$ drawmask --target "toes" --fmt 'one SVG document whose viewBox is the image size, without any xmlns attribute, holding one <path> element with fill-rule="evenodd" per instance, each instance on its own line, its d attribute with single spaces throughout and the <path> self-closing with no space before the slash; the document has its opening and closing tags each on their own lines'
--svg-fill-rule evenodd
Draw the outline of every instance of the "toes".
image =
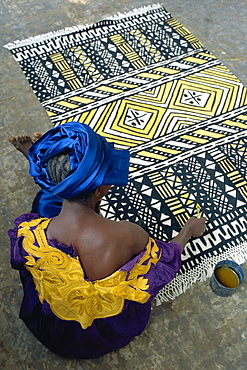
<svg viewBox="0 0 247 370">
<path fill-rule="evenodd" d="M 30 135 L 23 135 L 23 141 L 26 142 L 32 142 L 32 139 Z"/>
<path fill-rule="evenodd" d="M 21 135 L 17 137 L 18 142 L 22 144 L 27 141 L 27 136 L 25 135 Z"/>
<path fill-rule="evenodd" d="M 7 139 L 18 149 L 21 148 L 24 144 L 31 146 L 32 144 L 32 140 L 30 136 L 28 135 L 21 135 L 14 137 L 15 136 L 11 136 Z"/>
<path fill-rule="evenodd" d="M 15 138 L 14 136 L 10 136 L 9 138 L 8 136 L 8 140 L 12 143 L 17 140 Z"/>
<path fill-rule="evenodd" d="M 38 139 L 42 137 L 42 134 L 39 132 L 34 132 L 33 135 L 32 142 L 35 143 Z"/>
<path fill-rule="evenodd" d="M 10 143 L 11 143 L 16 147 L 20 146 L 19 145 L 19 143 L 16 137 L 12 136 L 11 135 L 8 139 Z"/>
<path fill-rule="evenodd" d="M 28 143 L 32 143 L 32 140 L 30 136 L 28 135 L 20 135 L 16 137 L 16 139 L 20 144 L 24 144 L 30 142 Z"/>
<path fill-rule="evenodd" d="M 34 132 L 33 135 L 35 138 L 40 138 L 42 135 L 42 133 L 38 132 Z"/>
</svg>

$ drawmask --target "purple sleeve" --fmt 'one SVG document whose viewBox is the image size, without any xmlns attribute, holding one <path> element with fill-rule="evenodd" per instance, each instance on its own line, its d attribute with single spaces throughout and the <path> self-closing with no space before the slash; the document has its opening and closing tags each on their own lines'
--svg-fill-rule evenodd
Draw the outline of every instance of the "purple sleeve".
<svg viewBox="0 0 247 370">
<path fill-rule="evenodd" d="M 161 255 L 160 259 L 158 262 L 150 272 L 154 274 L 153 279 L 148 280 L 151 282 L 149 292 L 151 295 L 151 300 L 155 297 L 159 291 L 161 289 L 173 279 L 181 267 L 181 256 L 183 249 L 181 245 L 177 243 L 173 242 L 169 242 L 169 243 L 158 240 L 155 240 L 157 245 L 159 248 Z"/>
<path fill-rule="evenodd" d="M 16 218 L 14 222 L 15 222 L 15 226 L 14 228 L 9 230 L 8 233 L 10 240 L 10 261 L 12 268 L 17 269 L 19 270 L 23 268 L 24 264 L 26 263 L 26 259 L 24 258 L 27 254 L 24 250 L 22 246 L 22 237 L 17 237 L 17 233 L 19 224 L 25 221 L 29 221 L 42 217 L 40 216 L 41 215 L 28 213 L 29 214 L 24 214 Z"/>
</svg>

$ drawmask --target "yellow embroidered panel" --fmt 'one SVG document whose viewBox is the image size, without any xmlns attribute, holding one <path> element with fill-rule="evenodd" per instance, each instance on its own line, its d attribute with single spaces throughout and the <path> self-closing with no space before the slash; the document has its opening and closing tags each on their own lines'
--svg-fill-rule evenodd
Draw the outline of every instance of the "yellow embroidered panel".
<svg viewBox="0 0 247 370">
<path fill-rule="evenodd" d="M 159 249 L 154 240 L 150 238 L 145 252 L 139 262 L 137 262 L 131 271 L 117 271 L 108 277 L 100 280 L 92 281 L 85 280 L 84 273 L 79 260 L 49 245 L 46 238 L 45 231 L 51 219 L 43 218 L 21 223 L 18 230 L 18 237 L 23 236 L 23 248 L 27 253 L 25 266 L 32 275 L 41 304 L 45 299 L 49 304 L 51 309 L 56 316 L 64 320 L 74 320 L 79 322 L 84 330 L 91 325 L 96 318 L 104 318 L 117 315 L 122 311 L 125 299 L 132 300 L 141 303 L 147 302 L 150 296 L 148 292 L 148 279 L 144 277 L 149 271 L 152 264 L 156 264 L 160 258 Z"/>
</svg>

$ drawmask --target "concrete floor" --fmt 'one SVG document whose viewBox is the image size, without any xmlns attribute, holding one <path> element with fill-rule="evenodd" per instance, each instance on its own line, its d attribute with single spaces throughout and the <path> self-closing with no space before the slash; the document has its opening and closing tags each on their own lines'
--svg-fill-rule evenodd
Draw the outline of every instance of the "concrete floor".
<svg viewBox="0 0 247 370">
<path fill-rule="evenodd" d="M 0 66 L 1 82 L 0 87 L 1 131 L 1 156 L 1 258 L 0 279 L 1 283 L 0 302 L 0 341 L 1 345 L 0 368 L 9 370 L 36 369 L 84 369 L 129 369 L 135 370 L 156 369 L 180 369 L 184 370 L 201 369 L 247 369 L 247 348 L 246 344 L 247 332 L 247 294 L 246 283 L 232 297 L 222 298 L 213 294 L 209 288 L 208 281 L 196 284 L 188 291 L 173 301 L 153 308 L 151 319 L 145 331 L 123 349 L 94 360 L 64 360 L 46 350 L 29 332 L 18 317 L 22 293 L 17 272 L 10 269 L 9 262 L 9 244 L 6 232 L 11 226 L 14 218 L 30 209 L 30 205 L 37 188 L 27 175 L 28 164 L 6 139 L 10 135 L 36 131 L 45 131 L 51 127 L 48 117 L 32 91 L 20 68 L 9 52 L 0 47 Z M 247 0 L 168 0 L 163 4 L 171 14 L 193 32 L 206 47 L 210 50 L 247 85 L 246 27 L 247 9 Z M 78 24 L 92 23 L 114 14 L 157 2 L 150 0 L 146 2 L 134 0 L 125 1 L 101 0 L 94 2 L 87 0 L 1 0 L 0 17 L 1 46 L 11 41 L 24 38 Z M 246 263 L 244 269 L 247 274 Z"/>
</svg>

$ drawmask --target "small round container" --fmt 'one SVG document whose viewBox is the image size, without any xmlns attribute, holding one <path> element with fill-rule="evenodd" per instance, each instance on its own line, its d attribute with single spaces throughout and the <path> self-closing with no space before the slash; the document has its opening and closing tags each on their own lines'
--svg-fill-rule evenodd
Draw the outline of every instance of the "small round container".
<svg viewBox="0 0 247 370">
<path fill-rule="evenodd" d="M 217 263 L 214 270 L 213 274 L 210 280 L 210 286 L 214 293 L 217 295 L 224 297 L 232 295 L 242 284 L 244 280 L 244 274 L 243 270 L 241 266 L 235 262 L 230 260 L 224 260 Z"/>
</svg>

